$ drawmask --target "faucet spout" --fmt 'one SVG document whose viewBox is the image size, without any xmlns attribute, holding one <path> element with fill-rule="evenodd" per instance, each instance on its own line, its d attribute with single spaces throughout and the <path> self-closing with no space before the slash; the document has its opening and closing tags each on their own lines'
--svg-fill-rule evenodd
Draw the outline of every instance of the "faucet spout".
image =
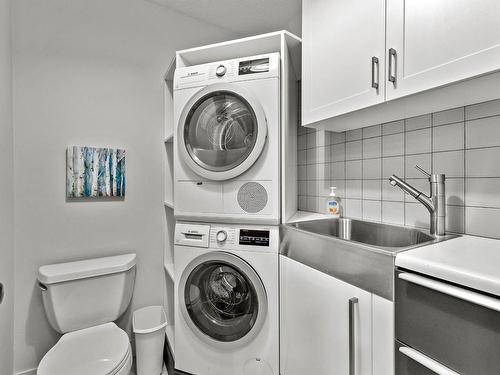
<svg viewBox="0 0 500 375">
<path fill-rule="evenodd" d="M 431 214 L 435 211 L 435 208 L 431 198 L 408 183 L 401 179 L 396 175 L 392 175 L 389 179 L 390 185 L 398 187 L 412 196 L 426 207 Z"/>
<path fill-rule="evenodd" d="M 430 231 L 432 235 L 441 236 L 445 235 L 445 211 L 445 176 L 442 174 L 434 174 L 429 176 L 431 195 L 428 196 L 400 178 L 395 175 L 389 176 L 389 181 L 392 186 L 396 186 L 412 196 L 426 207 L 430 214 Z"/>
</svg>

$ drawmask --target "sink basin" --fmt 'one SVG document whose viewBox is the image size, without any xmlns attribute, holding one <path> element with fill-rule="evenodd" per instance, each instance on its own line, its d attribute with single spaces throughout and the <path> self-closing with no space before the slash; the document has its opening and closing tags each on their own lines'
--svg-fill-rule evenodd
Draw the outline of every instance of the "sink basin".
<svg viewBox="0 0 500 375">
<path fill-rule="evenodd" d="M 424 231 L 416 229 L 359 220 L 343 218 L 339 219 L 329 218 L 325 219 L 286 224 L 280 226 L 280 254 L 351 284 L 390 300 L 393 300 L 394 279 L 394 260 L 397 253 L 403 251 L 458 237 L 453 235 L 440 237 L 434 237 Z"/>
<path fill-rule="evenodd" d="M 389 250 L 409 247 L 437 240 L 430 235 L 419 230 L 415 229 L 351 219 L 342 218 L 340 219 L 329 219 L 301 222 L 293 224 L 295 228 L 322 235 L 332 236 L 337 238 L 374 246 L 382 249 Z"/>
</svg>

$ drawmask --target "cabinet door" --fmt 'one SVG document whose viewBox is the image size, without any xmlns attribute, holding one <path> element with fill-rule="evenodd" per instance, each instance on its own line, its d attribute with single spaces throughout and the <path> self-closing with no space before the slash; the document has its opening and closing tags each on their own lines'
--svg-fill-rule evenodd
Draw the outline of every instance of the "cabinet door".
<svg viewBox="0 0 500 375">
<path fill-rule="evenodd" d="M 302 375 L 306 374 L 323 375 L 349 375 L 350 342 L 349 338 L 350 324 L 354 327 L 353 355 L 356 375 L 372 375 L 372 346 L 371 348 L 372 326 L 371 318 L 372 304 L 371 294 L 358 288 L 288 258 L 280 256 L 281 286 L 281 303 L 280 354 L 282 375 Z M 349 301 L 356 297 L 358 301 L 354 306 L 354 317 L 350 320 Z"/>
<path fill-rule="evenodd" d="M 384 76 L 385 42 L 385 0 L 303 0 L 303 37 L 302 104 L 302 125 L 308 124 L 383 102 L 385 98 Z M 372 86 L 372 70 L 374 74 L 373 83 L 378 83 L 378 89 Z M 372 62 L 372 58 L 378 59 L 378 63 Z"/>
<path fill-rule="evenodd" d="M 395 51 L 392 57 L 388 55 L 387 67 L 393 70 L 387 73 L 387 78 L 395 76 L 395 82 L 387 82 L 387 100 L 393 99 L 473 77 L 500 69 L 500 0 L 387 0 L 387 48 Z"/>
</svg>

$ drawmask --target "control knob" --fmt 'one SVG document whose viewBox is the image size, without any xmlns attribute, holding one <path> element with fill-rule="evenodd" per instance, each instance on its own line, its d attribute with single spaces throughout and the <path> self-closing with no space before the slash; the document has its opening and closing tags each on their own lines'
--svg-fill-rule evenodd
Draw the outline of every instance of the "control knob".
<svg viewBox="0 0 500 375">
<path fill-rule="evenodd" d="M 216 75 L 219 77 L 221 77 L 225 75 L 227 71 L 227 68 L 223 65 L 219 65 L 216 69 Z"/>
<path fill-rule="evenodd" d="M 227 239 L 227 232 L 225 230 L 221 230 L 216 233 L 216 238 L 217 242 L 221 243 L 226 241 Z"/>
</svg>

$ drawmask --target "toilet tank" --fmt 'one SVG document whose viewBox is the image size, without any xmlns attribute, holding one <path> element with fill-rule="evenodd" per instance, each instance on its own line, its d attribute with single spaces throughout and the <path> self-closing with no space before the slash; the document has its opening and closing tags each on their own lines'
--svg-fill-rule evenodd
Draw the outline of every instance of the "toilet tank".
<svg viewBox="0 0 500 375">
<path fill-rule="evenodd" d="M 136 267 L 136 254 L 126 254 L 124 255 L 99 258 L 43 266 L 39 268 L 38 280 L 42 293 L 43 303 L 48 320 L 52 327 L 61 334 L 114 321 L 124 313 L 130 303 L 134 287 Z"/>
</svg>

